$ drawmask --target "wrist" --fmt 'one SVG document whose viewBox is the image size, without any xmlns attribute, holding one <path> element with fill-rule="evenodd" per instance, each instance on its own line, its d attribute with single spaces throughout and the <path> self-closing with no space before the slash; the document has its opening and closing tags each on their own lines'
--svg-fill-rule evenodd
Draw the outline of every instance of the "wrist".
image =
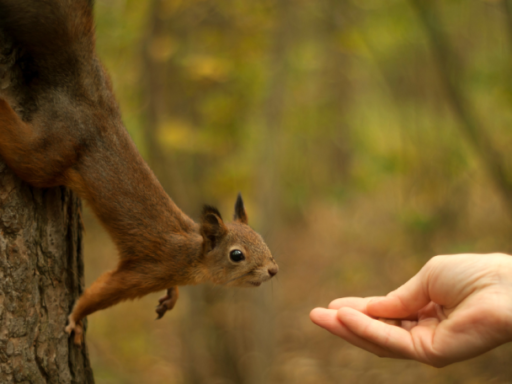
<svg viewBox="0 0 512 384">
<path fill-rule="evenodd" d="M 485 256 L 493 259 L 494 270 L 491 276 L 494 281 L 494 293 L 495 299 L 493 303 L 490 303 L 494 308 L 498 328 L 502 330 L 503 335 L 507 335 L 507 341 L 512 341 L 512 256 L 501 253 L 497 253 L 486 255 Z"/>
</svg>

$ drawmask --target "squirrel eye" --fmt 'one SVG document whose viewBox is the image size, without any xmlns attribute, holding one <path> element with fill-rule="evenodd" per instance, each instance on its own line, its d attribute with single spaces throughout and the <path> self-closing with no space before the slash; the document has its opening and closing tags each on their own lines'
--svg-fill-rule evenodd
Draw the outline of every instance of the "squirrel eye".
<svg viewBox="0 0 512 384">
<path fill-rule="evenodd" d="M 234 250 L 230 252 L 230 259 L 234 262 L 239 262 L 245 259 L 245 257 L 242 251 L 238 250 Z"/>
</svg>

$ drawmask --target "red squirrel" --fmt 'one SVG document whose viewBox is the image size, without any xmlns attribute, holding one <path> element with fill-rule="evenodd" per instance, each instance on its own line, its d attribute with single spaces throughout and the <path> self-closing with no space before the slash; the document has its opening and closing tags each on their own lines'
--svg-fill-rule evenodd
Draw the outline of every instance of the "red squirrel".
<svg viewBox="0 0 512 384">
<path fill-rule="evenodd" d="M 178 297 L 178 286 L 210 282 L 230 286 L 258 286 L 278 273 L 278 267 L 262 237 L 248 226 L 248 219 L 241 196 L 236 199 L 234 221 L 226 224 L 216 208 L 205 206 L 198 224 L 180 210 L 164 190 L 151 170 L 142 158 L 124 127 L 108 75 L 96 55 L 93 17 L 91 0 L 0 0 L 0 155 L 9 167 L 22 179 L 34 186 L 42 188 L 66 186 L 85 199 L 113 239 L 119 253 L 119 262 L 116 269 L 102 274 L 78 299 L 69 317 L 65 332 L 74 333 L 74 342 L 79 345 L 83 340 L 82 318 L 124 300 L 137 298 L 158 290 L 167 290 L 166 296 L 160 299 L 156 312 L 159 318 L 174 306 Z"/>
</svg>

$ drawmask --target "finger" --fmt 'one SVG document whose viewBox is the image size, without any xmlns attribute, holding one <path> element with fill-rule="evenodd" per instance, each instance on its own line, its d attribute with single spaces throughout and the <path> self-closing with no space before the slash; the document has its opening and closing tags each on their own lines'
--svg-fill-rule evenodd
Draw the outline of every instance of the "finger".
<svg viewBox="0 0 512 384">
<path fill-rule="evenodd" d="M 415 354 L 413 341 L 410 333 L 401 327 L 390 325 L 380 321 L 371 318 L 351 308 L 345 307 L 337 310 L 337 317 L 346 328 L 360 338 L 369 342 L 384 350 L 388 351 L 395 356 L 402 358 L 414 358 Z"/>
<path fill-rule="evenodd" d="M 362 298 L 356 297 L 347 297 L 345 298 L 341 298 L 334 300 L 329 304 L 328 309 L 338 309 L 342 307 L 350 307 L 366 314 L 367 314 L 367 305 L 370 300 L 375 297 Z"/>
<path fill-rule="evenodd" d="M 329 304 L 328 309 L 339 309 L 343 307 L 349 307 L 354 309 L 369 316 L 381 319 L 385 318 L 384 316 L 370 315 L 368 308 L 368 304 L 371 302 L 373 303 L 377 300 L 385 297 L 378 297 L 371 297 L 363 298 L 353 297 L 341 298 L 334 300 Z M 388 319 L 403 320 L 409 320 L 413 321 L 418 319 L 417 312 L 412 314 L 401 318 L 397 316 L 395 317 L 391 316 L 387 317 Z"/>
<path fill-rule="evenodd" d="M 397 356 L 389 351 L 359 337 L 342 324 L 338 318 L 336 310 L 320 308 L 316 308 L 311 311 L 310 316 L 311 320 L 317 325 L 327 330 L 333 334 L 345 340 L 351 344 L 362 349 L 363 349 L 380 357 L 385 357 L 396 358 Z"/>
<path fill-rule="evenodd" d="M 422 308 L 426 306 L 431 300 L 429 296 L 427 284 L 428 275 L 422 271 L 416 275 L 396 290 L 383 297 L 377 297 L 370 300 L 367 305 L 367 313 L 373 317 L 396 318 L 414 318 L 416 313 Z"/>
</svg>

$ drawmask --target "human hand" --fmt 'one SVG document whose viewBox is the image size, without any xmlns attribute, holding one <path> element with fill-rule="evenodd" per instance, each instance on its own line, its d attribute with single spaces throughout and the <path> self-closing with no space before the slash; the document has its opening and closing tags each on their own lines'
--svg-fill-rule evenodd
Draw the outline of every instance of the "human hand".
<svg viewBox="0 0 512 384">
<path fill-rule="evenodd" d="M 329 309 L 317 308 L 311 311 L 310 317 L 313 322 L 354 345 L 382 357 L 413 359 L 436 367 L 440 367 L 477 356 L 502 344 L 512 340 L 512 256 L 501 254 L 462 254 L 458 255 L 434 257 L 412 278 L 402 286 L 384 297 L 356 298 L 341 298 L 330 302 Z"/>
</svg>

